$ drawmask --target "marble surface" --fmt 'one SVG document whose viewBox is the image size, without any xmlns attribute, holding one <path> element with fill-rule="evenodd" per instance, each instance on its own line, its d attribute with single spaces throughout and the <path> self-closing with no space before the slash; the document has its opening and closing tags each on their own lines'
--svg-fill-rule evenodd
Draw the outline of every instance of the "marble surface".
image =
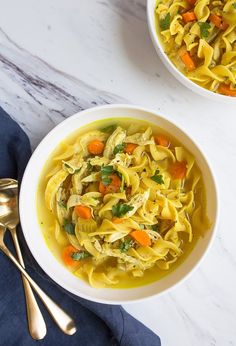
<svg viewBox="0 0 236 346">
<path fill-rule="evenodd" d="M 163 346 L 229 346 L 236 345 L 236 236 L 234 219 L 236 187 L 235 182 L 236 156 L 236 106 L 216 103 L 195 94 L 188 90 L 172 77 L 157 57 L 149 37 L 146 21 L 146 0 L 22 0 L 0 1 L 0 104 L 28 132 L 33 149 L 48 131 L 65 118 L 80 110 L 100 104 L 125 102 L 153 108 L 186 129 L 201 146 L 211 162 L 217 178 L 220 193 L 221 211 L 220 225 L 212 248 L 198 270 L 184 283 L 169 293 L 142 303 L 125 306 L 127 310 L 161 336 Z"/>
</svg>

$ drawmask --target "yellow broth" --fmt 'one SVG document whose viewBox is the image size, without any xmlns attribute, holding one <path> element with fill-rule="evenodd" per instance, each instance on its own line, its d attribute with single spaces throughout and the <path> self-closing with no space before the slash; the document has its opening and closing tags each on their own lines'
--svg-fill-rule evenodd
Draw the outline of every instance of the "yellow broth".
<svg viewBox="0 0 236 346">
<path fill-rule="evenodd" d="M 41 173 L 38 185 L 37 200 L 37 210 L 39 223 L 46 243 L 49 249 L 61 264 L 64 265 L 62 258 L 62 253 L 63 247 L 56 240 L 54 227 L 56 216 L 45 206 L 45 191 L 48 179 L 47 176 L 57 166 L 57 161 L 54 161 L 54 157 L 64 152 L 67 145 L 74 143 L 77 137 L 92 130 L 100 129 L 115 123 L 126 129 L 132 125 L 133 127 L 133 131 L 144 131 L 150 125 L 154 134 L 164 134 L 171 140 L 171 148 L 182 145 L 178 140 L 155 125 L 147 122 L 136 119 L 134 125 L 134 119 L 126 118 L 118 118 L 116 119 L 108 119 L 94 122 L 75 131 L 61 142 L 50 155 L 45 164 Z M 196 244 L 200 236 L 202 236 L 209 226 L 209 223 L 206 214 L 206 200 L 204 184 L 201 178 L 197 185 L 195 196 L 195 208 L 201 205 L 203 208 L 204 220 L 202 229 L 193 229 L 193 240 L 189 244 L 186 233 L 182 233 L 181 237 L 184 245 L 182 248 L 183 252 L 176 262 L 172 264 L 168 270 L 163 270 L 155 265 L 151 268 L 144 271 L 144 275 L 141 277 L 134 277 L 128 272 L 119 277 L 119 282 L 116 284 L 110 285 L 111 288 L 131 288 L 149 284 L 158 280 L 159 280 L 177 268 L 188 256 Z M 108 258 L 106 262 L 96 268 L 97 273 L 106 270 L 106 266 L 114 265 L 115 258 Z M 76 271 L 76 267 L 71 268 L 65 267 L 73 273 Z M 199 170 L 197 164 L 195 163 L 193 170 Z M 90 259 L 85 259 L 82 263 L 89 263 Z M 87 281 L 86 275 L 81 275 L 81 277 Z M 78 264 L 79 266 L 84 264 Z"/>
</svg>

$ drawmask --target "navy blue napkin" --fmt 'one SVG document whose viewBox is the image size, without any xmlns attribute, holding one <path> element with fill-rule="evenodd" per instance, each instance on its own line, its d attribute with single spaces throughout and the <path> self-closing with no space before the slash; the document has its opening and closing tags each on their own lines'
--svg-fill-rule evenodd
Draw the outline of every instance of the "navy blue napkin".
<svg viewBox="0 0 236 346">
<path fill-rule="evenodd" d="M 40 286 L 48 294 L 75 319 L 78 330 L 73 336 L 68 336 L 62 333 L 54 323 L 42 304 L 39 302 L 41 308 L 46 322 L 48 331 L 46 337 L 42 340 L 36 343 L 42 345 L 58 346 L 62 345 L 101 346 L 161 346 L 159 337 L 130 315 L 120 306 L 99 304 L 88 301 L 71 294 L 51 281 L 49 277 L 43 272 L 33 258 L 27 246 L 20 228 L 18 228 L 21 247 L 22 248 L 27 270 L 30 274 Z M 26 346 L 35 344 L 29 334 L 27 325 L 24 295 L 20 275 L 11 262 L 0 252 L 0 345 L 9 345 Z M 14 121 L 0 107 L 0 178 L 10 177 L 21 180 L 26 165 L 31 154 L 29 139 L 16 122 Z M 8 233 L 5 239 L 9 247 L 13 250 L 12 243 Z"/>
</svg>

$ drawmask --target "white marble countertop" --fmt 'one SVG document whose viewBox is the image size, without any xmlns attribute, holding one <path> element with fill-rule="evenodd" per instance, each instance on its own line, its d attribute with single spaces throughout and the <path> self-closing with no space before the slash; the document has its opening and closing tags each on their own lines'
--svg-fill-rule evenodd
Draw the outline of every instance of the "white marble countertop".
<svg viewBox="0 0 236 346">
<path fill-rule="evenodd" d="M 127 310 L 161 336 L 163 346 L 219 346 L 236 345 L 236 234 L 234 221 L 236 188 L 235 179 L 236 171 L 236 106 L 216 103 L 192 93 L 172 77 L 157 57 L 149 37 L 146 21 L 145 8 L 146 0 L 20 0 L 0 1 L 0 104 L 28 133 L 34 148 L 48 131 L 65 118 L 80 110 L 97 104 L 125 102 L 153 108 L 186 129 L 202 146 L 210 159 L 217 178 L 220 192 L 221 212 L 221 220 L 216 239 L 211 250 L 198 270 L 184 283 L 169 293 L 142 303 L 125 306 Z"/>
</svg>

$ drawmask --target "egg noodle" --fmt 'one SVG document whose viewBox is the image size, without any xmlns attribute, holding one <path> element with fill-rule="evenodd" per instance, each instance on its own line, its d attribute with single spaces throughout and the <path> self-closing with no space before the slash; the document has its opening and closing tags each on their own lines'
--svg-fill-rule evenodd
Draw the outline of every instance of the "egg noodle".
<svg viewBox="0 0 236 346">
<path fill-rule="evenodd" d="M 50 159 L 55 163 L 53 168 L 45 177 L 45 204 L 54 219 L 53 233 L 56 241 L 59 245 L 63 261 L 75 275 L 88 281 L 92 287 L 113 287 L 123 278 L 140 278 L 151 268 L 165 272 L 179 259 L 184 251 L 186 243 L 191 243 L 198 231 L 203 233 L 206 228 L 204 224 L 206 218 L 203 200 L 194 198 L 199 188 L 202 193 L 202 177 L 193 157 L 183 146 L 174 146 L 167 137 L 159 133 L 154 135 L 151 126 L 139 126 L 139 132 L 134 124 L 126 127 L 112 124 L 105 128 L 92 130 L 80 135 L 70 144 L 63 144 L 63 150 Z"/>
<path fill-rule="evenodd" d="M 157 30 L 166 53 L 175 66 L 191 80 L 203 87 L 212 91 L 230 96 L 236 96 L 236 0 L 227 0 L 223 1 L 217 0 L 162 0 L 157 2 L 155 14 L 157 25 Z"/>
</svg>

